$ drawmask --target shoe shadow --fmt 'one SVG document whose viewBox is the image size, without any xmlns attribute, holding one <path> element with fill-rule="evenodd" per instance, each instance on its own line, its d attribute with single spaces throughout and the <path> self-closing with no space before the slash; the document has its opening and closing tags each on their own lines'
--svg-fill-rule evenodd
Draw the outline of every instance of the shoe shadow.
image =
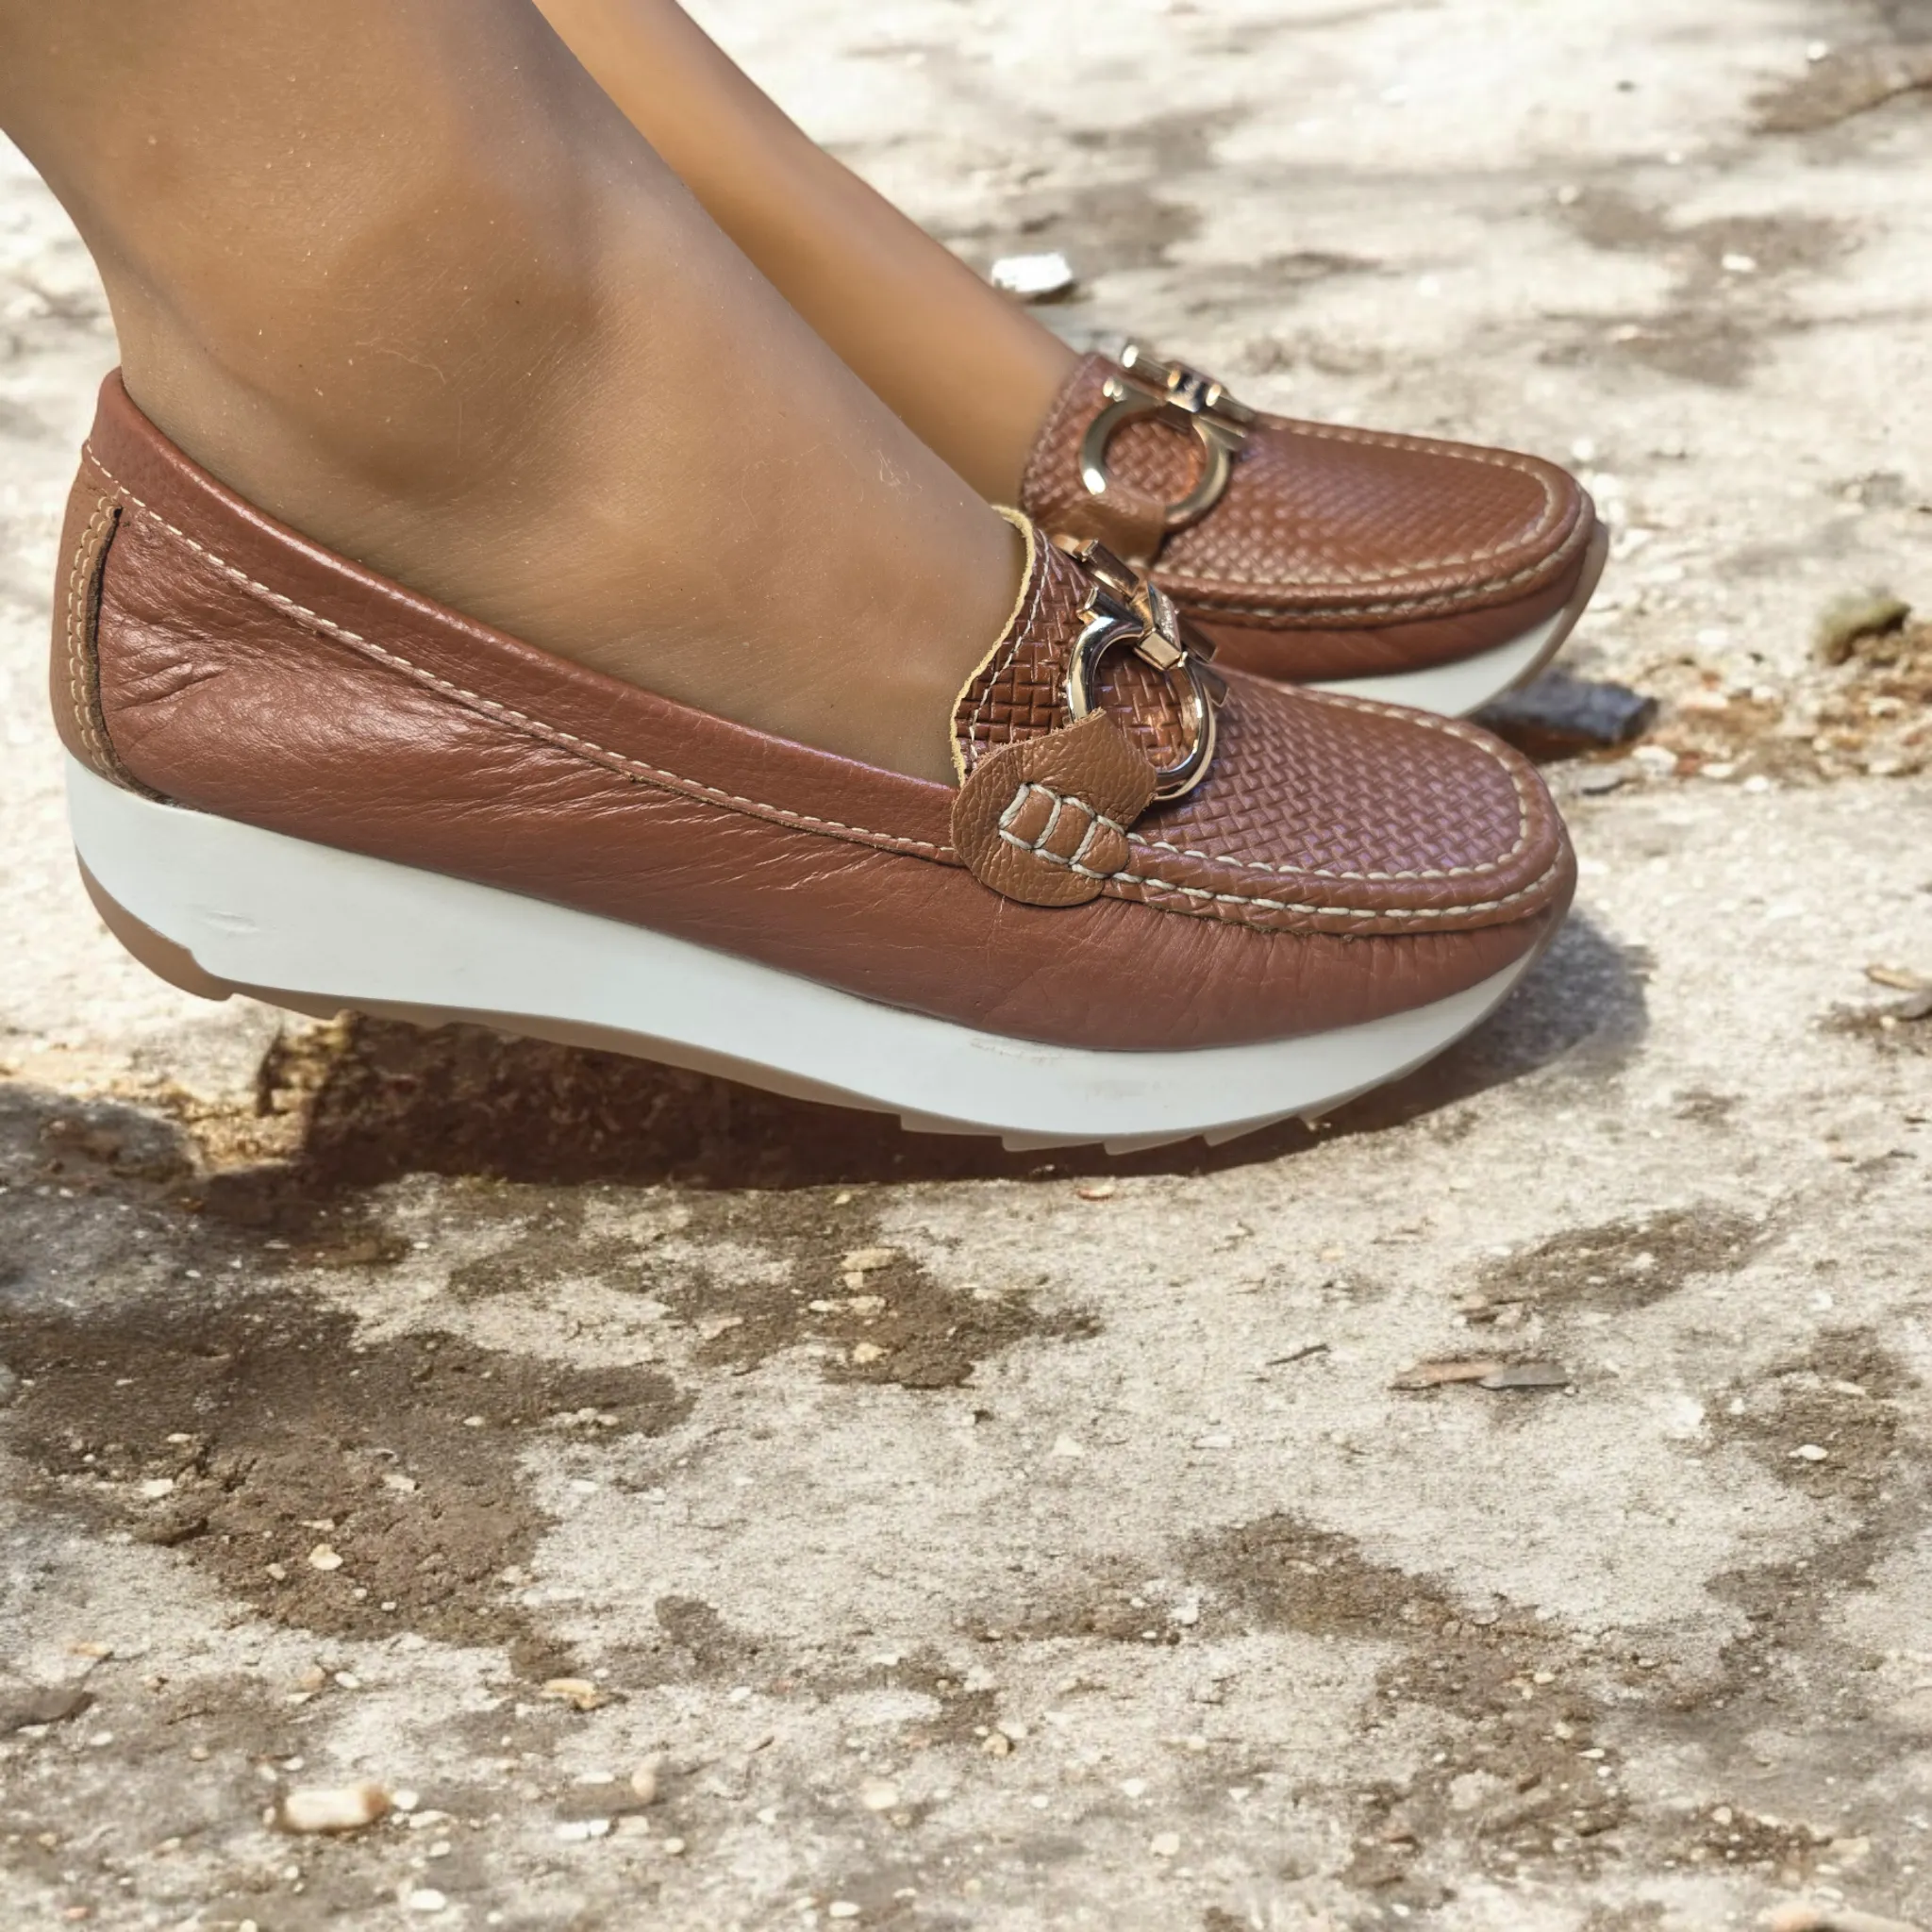
<svg viewBox="0 0 1932 1932">
<path fill-rule="evenodd" d="M 528 1183 L 615 1182 L 741 1190 L 970 1178 L 1208 1174 L 1274 1160 L 1340 1136 L 1381 1131 L 1551 1067 L 1575 1077 L 1602 1078 L 1628 1059 L 1647 1027 L 1643 961 L 1578 914 L 1500 1012 L 1457 1046 L 1411 1076 L 1341 1108 L 1318 1128 L 1289 1122 L 1214 1149 L 1195 1141 L 1118 1158 L 1095 1148 L 1012 1153 L 988 1138 L 909 1133 L 887 1116 L 774 1096 L 721 1079 L 593 1051 L 564 1048 L 458 1025 L 430 1029 L 355 1016 L 281 1042 L 261 1070 L 264 1106 L 299 1108 L 303 1121 L 295 1166 L 307 1188 L 367 1187 L 411 1173 L 484 1176 Z"/>
</svg>

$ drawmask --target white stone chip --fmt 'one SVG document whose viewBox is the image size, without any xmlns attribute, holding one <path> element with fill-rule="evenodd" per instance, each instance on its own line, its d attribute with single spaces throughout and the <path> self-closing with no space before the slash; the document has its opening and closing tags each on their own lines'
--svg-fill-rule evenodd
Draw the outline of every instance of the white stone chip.
<svg viewBox="0 0 1932 1932">
<path fill-rule="evenodd" d="M 1028 302 L 1045 302 L 1064 298 L 1075 289 L 1077 277 L 1066 255 L 1057 252 L 1004 257 L 993 263 L 990 277 L 994 287 Z"/>
</svg>

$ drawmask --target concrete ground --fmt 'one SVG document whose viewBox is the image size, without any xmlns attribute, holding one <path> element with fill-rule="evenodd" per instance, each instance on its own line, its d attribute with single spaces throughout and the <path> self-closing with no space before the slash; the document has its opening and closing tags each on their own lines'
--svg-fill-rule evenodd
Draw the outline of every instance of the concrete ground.
<svg viewBox="0 0 1932 1932">
<path fill-rule="evenodd" d="M 1617 560 L 1572 658 L 1667 701 L 1637 755 L 1554 766 L 1584 858 L 1579 911 L 1535 980 L 1479 1038 L 1392 1095 L 1212 1155 L 1012 1157 L 585 1055 L 195 1003 L 143 976 L 100 930 L 70 870 L 40 678 L 58 504 L 111 338 L 85 257 L 24 163 L 0 173 L 0 1923 L 9 1927 L 1089 1927 L 1664 1932 L 1756 1924 L 1932 1926 L 1932 1026 L 1910 990 L 1932 967 L 1932 631 L 1814 642 L 1826 606 L 1880 586 L 1932 606 L 1932 114 L 1923 0 L 716 0 L 699 10 L 808 123 L 971 258 L 1061 247 L 1083 279 L 1055 321 L 1078 341 L 1131 328 L 1293 411 L 1519 442 L 1584 468 L 1617 529 Z M 396 1796 L 388 1818 L 346 1838 L 288 1835 L 263 1818 L 291 1790 L 371 1780 Z M 1561 1388 L 1403 1387 L 1421 1362 L 1543 1363 Z"/>
</svg>

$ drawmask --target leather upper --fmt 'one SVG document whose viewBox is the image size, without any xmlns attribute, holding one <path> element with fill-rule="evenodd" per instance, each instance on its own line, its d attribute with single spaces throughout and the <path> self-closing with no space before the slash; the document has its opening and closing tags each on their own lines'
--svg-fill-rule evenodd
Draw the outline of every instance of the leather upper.
<svg viewBox="0 0 1932 1932">
<path fill-rule="evenodd" d="M 1150 417 L 1128 423 L 1112 437 L 1106 463 L 1114 487 L 1097 498 L 1081 479 L 1080 445 L 1123 368 L 1104 355 L 1083 358 L 1048 415 L 1023 478 L 1022 508 L 1049 531 L 1092 537 L 1151 563 L 1155 578 L 1222 647 L 1224 664 L 1291 681 L 1371 675 L 1449 661 L 1507 641 L 1562 608 L 1578 588 L 1596 522 L 1591 497 L 1565 470 L 1530 455 L 1259 414 L 1247 430 L 1221 502 L 1190 526 L 1162 534 L 1157 507 L 1184 496 L 1202 469 L 1202 449 L 1188 430 Z"/>
<path fill-rule="evenodd" d="M 956 791 L 764 735 L 525 645 L 319 548 L 236 497 L 161 436 L 109 377 L 70 504 L 54 641 L 53 701 L 68 749 L 102 774 L 175 804 L 643 924 L 888 1003 L 1012 1036 L 1096 1048 L 1176 1049 L 1282 1038 L 1373 1019 L 1466 990 L 1524 957 L 1568 905 L 1574 870 L 1559 820 L 1532 767 L 1478 729 L 1439 718 L 1234 677 L 1221 717 L 1221 748 L 1204 783 L 1088 850 L 1098 889 L 1079 905 L 1020 904 L 974 876 L 953 841 Z M 1013 683 L 986 710 L 975 760 L 1003 746 L 1077 739 L 1043 687 L 1021 701 Z M 1038 543 L 1027 595 L 991 663 L 1032 661 L 1030 628 L 1078 588 L 1059 553 Z M 1136 667 L 1118 674 L 1151 715 L 1166 701 Z M 1133 744 L 1135 704 L 1094 717 Z M 1037 815 L 1019 822 L 1023 844 L 1045 837 Z"/>
</svg>

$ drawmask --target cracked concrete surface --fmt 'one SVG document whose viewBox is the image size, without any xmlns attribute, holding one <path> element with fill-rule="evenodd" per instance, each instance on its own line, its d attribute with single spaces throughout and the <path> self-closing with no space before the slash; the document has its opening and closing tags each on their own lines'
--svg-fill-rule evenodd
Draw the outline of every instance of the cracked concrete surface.
<svg viewBox="0 0 1932 1932">
<path fill-rule="evenodd" d="M 1133 329 L 1291 411 L 1522 443 L 1582 467 L 1617 528 L 1616 562 L 1571 659 L 1667 701 L 1636 758 L 1554 767 L 1584 858 L 1578 916 L 1528 988 L 1481 1036 L 1393 1094 L 1210 1155 L 1013 1157 L 581 1054 L 198 1004 L 145 977 L 98 928 L 70 870 L 40 677 L 58 507 L 111 337 L 85 256 L 23 163 L 0 172 L 0 1921 L 10 1926 L 1079 1926 L 1702 1932 L 1800 1901 L 1932 1924 L 1932 1025 L 1865 969 L 1932 977 L 1932 735 L 1910 655 L 1820 664 L 1812 626 L 1832 599 L 1880 585 L 1932 607 L 1932 135 L 1918 0 L 1373 4 L 718 0 L 699 11 L 804 120 L 969 258 L 1064 248 L 1082 291 L 1051 316 L 1078 341 Z M 289 1838 L 263 1823 L 279 1791 L 368 1777 L 416 1800 L 353 1839 Z M 1566 1389 L 1392 1386 L 1441 1358 L 1558 1364 Z"/>
</svg>

